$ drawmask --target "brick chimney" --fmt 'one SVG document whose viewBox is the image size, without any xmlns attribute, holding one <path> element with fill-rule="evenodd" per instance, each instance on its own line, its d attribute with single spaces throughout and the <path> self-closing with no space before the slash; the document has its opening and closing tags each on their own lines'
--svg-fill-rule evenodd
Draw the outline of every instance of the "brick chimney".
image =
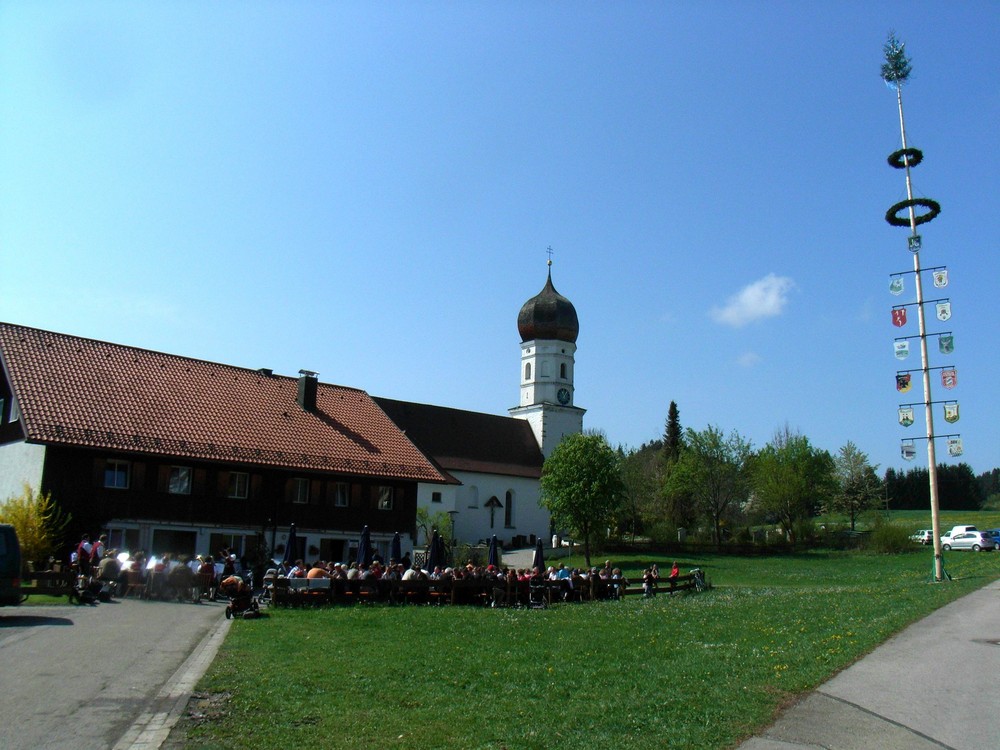
<svg viewBox="0 0 1000 750">
<path fill-rule="evenodd" d="M 317 389 L 318 383 L 317 372 L 305 370 L 300 370 L 298 382 L 298 395 L 297 400 L 300 406 L 305 410 L 311 412 L 316 412 Z"/>
</svg>

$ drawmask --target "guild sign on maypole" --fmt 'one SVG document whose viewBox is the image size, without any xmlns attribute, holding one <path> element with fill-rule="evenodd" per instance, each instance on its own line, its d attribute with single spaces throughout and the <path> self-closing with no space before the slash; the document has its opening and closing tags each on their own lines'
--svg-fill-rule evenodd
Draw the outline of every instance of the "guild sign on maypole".
<svg viewBox="0 0 1000 750">
<path fill-rule="evenodd" d="M 951 301 L 947 298 L 924 300 L 922 273 L 930 273 L 935 290 L 945 289 L 950 281 L 946 267 L 921 268 L 922 237 L 917 232 L 917 226 L 930 222 L 941 213 L 941 205 L 933 199 L 913 196 L 911 170 L 923 161 L 923 152 L 908 145 L 904 118 L 901 91 L 912 70 L 909 59 L 905 56 L 905 46 L 891 32 L 883 48 L 885 60 L 881 67 L 881 75 L 885 83 L 896 92 L 902 147 L 889 155 L 888 162 L 891 167 L 905 171 L 906 199 L 891 206 L 884 216 L 889 225 L 910 228 L 906 246 L 913 258 L 913 270 L 890 274 L 889 292 L 896 297 L 902 296 L 906 285 L 903 278 L 912 272 L 915 302 L 894 304 L 890 311 L 892 324 L 905 333 L 909 319 L 908 309 L 912 308 L 916 316 L 917 334 L 895 337 L 893 344 L 894 356 L 901 361 L 909 356 L 911 340 L 919 346 L 921 360 L 919 369 L 898 370 L 895 377 L 896 388 L 899 393 L 908 393 L 913 386 L 912 375 L 918 372 L 922 379 L 923 402 L 899 404 L 897 415 L 899 424 L 905 429 L 914 424 L 914 406 L 923 405 L 927 438 L 908 437 L 901 440 L 901 458 L 912 461 L 916 457 L 915 440 L 926 439 L 927 445 L 934 554 L 934 581 L 945 580 L 940 534 L 939 501 L 936 462 L 935 438 L 944 438 L 950 455 L 957 456 L 962 454 L 961 436 L 957 435 L 935 435 L 932 408 L 935 403 L 944 404 L 944 419 L 950 423 L 957 422 L 959 413 L 958 402 L 952 399 L 934 403 L 931 393 L 931 370 L 940 370 L 943 388 L 951 390 L 958 384 L 957 368 L 952 364 L 934 367 L 929 365 L 927 335 L 937 336 L 940 355 L 950 355 L 954 350 L 954 338 L 951 330 L 927 334 L 924 305 L 933 305 L 936 321 L 948 322 L 952 315 Z"/>
</svg>

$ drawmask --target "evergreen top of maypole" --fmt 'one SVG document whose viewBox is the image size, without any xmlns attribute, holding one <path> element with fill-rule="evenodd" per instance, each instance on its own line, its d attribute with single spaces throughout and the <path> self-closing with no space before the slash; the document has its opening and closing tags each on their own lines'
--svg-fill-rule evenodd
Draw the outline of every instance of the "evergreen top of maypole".
<svg viewBox="0 0 1000 750">
<path fill-rule="evenodd" d="M 900 88 L 908 79 L 912 70 L 910 59 L 905 54 L 905 44 L 897 39 L 894 32 L 890 32 L 887 40 L 883 47 L 885 61 L 881 67 L 881 76 L 887 85 L 895 89 Z"/>
<path fill-rule="evenodd" d="M 889 155 L 887 161 L 890 166 L 897 169 L 905 169 L 906 177 L 907 199 L 894 204 L 885 214 L 885 221 L 893 226 L 909 227 L 914 238 L 916 238 L 916 227 L 937 217 L 941 210 L 940 204 L 931 198 L 913 198 L 910 169 L 918 165 L 923 159 L 923 153 L 918 149 L 910 147 L 907 141 L 901 93 L 902 87 L 908 80 L 912 71 L 911 60 L 905 55 L 905 44 L 896 37 L 895 33 L 890 31 L 886 42 L 883 46 L 884 60 L 881 66 L 881 77 L 888 86 L 896 91 L 902 143 L 902 148 Z M 918 215 L 914 212 L 916 207 L 924 208 L 927 212 Z M 914 251 L 919 247 L 919 240 L 915 239 L 911 246 Z M 904 210 L 907 215 L 900 215 Z"/>
</svg>

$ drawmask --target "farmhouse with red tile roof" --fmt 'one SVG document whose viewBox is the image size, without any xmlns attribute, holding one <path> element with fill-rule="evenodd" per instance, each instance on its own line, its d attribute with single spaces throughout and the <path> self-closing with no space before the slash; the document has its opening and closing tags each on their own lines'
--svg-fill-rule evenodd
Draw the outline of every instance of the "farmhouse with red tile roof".
<svg viewBox="0 0 1000 750">
<path fill-rule="evenodd" d="M 386 556 L 391 538 L 399 531 L 406 550 L 425 540 L 417 538 L 416 507 L 450 513 L 457 540 L 475 542 L 495 534 L 505 543 L 526 541 L 549 532 L 548 514 L 538 504 L 542 459 L 563 434 L 582 429 L 583 410 L 572 405 L 572 365 L 575 348 L 575 310 L 551 288 L 551 277 L 540 295 L 525 303 L 518 321 L 522 336 L 522 404 L 505 417 L 372 397 L 360 389 L 322 383 L 311 371 L 289 377 L 0 322 L 0 498 L 20 494 L 24 483 L 49 494 L 72 518 L 73 532 L 109 532 L 111 547 L 183 554 L 213 553 L 224 547 L 239 550 L 247 559 L 283 551 L 290 524 L 297 525 L 297 558 L 351 560 L 361 527 L 368 525 L 374 545 Z"/>
</svg>

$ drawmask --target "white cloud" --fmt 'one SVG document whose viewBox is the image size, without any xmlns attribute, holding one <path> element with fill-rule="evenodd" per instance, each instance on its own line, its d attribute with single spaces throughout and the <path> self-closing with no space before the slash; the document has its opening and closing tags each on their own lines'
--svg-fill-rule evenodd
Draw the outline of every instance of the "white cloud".
<svg viewBox="0 0 1000 750">
<path fill-rule="evenodd" d="M 755 352 L 749 351 L 741 355 L 737 359 L 737 364 L 744 368 L 749 368 L 754 366 L 761 361 L 760 355 Z"/>
<path fill-rule="evenodd" d="M 779 315 L 788 301 L 787 294 L 794 286 L 794 282 L 789 277 L 780 277 L 771 272 L 763 278 L 748 285 L 735 295 L 729 298 L 723 307 L 713 307 L 710 311 L 711 317 L 717 322 L 735 327 L 741 327 L 754 321 Z"/>
</svg>

